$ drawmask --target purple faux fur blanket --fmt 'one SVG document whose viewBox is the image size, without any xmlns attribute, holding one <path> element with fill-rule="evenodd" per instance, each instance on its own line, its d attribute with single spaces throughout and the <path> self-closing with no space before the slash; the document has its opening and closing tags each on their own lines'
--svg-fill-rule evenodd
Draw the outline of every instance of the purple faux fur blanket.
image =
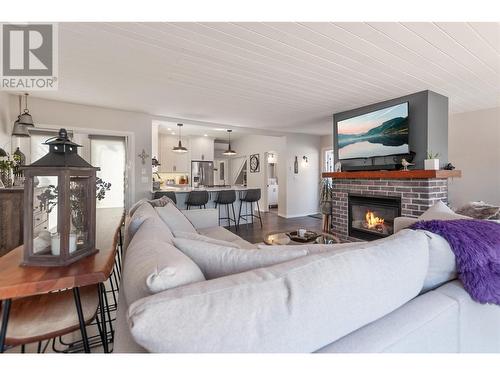
<svg viewBox="0 0 500 375">
<path fill-rule="evenodd" d="M 500 224 L 492 221 L 463 219 L 459 220 L 442 220 L 420 221 L 409 227 L 413 229 L 426 230 L 441 236 L 446 239 L 455 255 L 458 275 L 463 284 L 465 289 L 475 301 L 482 303 L 492 303 L 500 305 Z"/>
</svg>

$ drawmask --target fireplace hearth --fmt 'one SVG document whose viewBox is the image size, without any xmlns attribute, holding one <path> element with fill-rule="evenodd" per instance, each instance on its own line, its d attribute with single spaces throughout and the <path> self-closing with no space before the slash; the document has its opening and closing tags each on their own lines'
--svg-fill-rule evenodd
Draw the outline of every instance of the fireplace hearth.
<svg viewBox="0 0 500 375">
<path fill-rule="evenodd" d="M 394 219 L 401 215 L 401 197 L 396 197 L 364 196 L 348 194 L 348 233 L 349 237 L 365 240 L 372 240 L 386 237 L 394 233 Z"/>
</svg>

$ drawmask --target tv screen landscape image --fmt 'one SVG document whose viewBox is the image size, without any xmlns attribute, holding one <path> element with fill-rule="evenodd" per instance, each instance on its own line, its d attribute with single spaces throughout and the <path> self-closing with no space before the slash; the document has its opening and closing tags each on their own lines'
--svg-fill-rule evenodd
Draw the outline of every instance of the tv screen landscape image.
<svg viewBox="0 0 500 375">
<path fill-rule="evenodd" d="M 409 153 L 408 101 L 400 104 L 385 108 L 341 121 L 337 122 L 337 144 L 339 152 L 339 159 L 369 158 L 372 157 L 405 154 Z"/>
</svg>

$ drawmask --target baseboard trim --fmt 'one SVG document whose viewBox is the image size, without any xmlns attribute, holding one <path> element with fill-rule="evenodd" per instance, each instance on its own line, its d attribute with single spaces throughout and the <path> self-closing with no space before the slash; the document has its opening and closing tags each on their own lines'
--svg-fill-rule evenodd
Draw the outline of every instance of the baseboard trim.
<svg viewBox="0 0 500 375">
<path fill-rule="evenodd" d="M 299 214 L 293 215 L 283 215 L 279 213 L 278 212 L 278 216 L 288 219 L 291 218 L 306 217 L 306 216 L 319 214 L 321 212 L 310 212 L 308 213 Z"/>
</svg>

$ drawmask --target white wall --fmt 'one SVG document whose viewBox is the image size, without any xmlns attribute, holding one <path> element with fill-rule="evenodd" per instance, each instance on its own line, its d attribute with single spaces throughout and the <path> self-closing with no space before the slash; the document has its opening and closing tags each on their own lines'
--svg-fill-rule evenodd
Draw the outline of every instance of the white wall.
<svg viewBox="0 0 500 375">
<path fill-rule="evenodd" d="M 320 162 L 320 136 L 316 136 L 300 134 L 286 136 L 286 198 L 287 206 L 286 217 L 290 217 L 305 216 L 319 212 L 319 190 L 320 172 L 319 168 Z M 298 175 L 294 173 L 294 166 L 295 156 L 297 156 L 299 167 Z M 309 159 L 307 165 L 303 160 L 303 155 Z M 280 186 L 283 186 L 282 179 L 280 179 Z M 283 164 L 283 158 L 281 158 L 281 164 Z"/>
<path fill-rule="evenodd" d="M 324 158 L 324 151 L 328 149 L 332 149 L 333 147 L 333 135 L 331 134 L 327 134 L 329 135 L 324 135 L 320 137 L 320 148 L 321 152 L 320 159 L 320 173 L 325 170 L 324 163 L 325 165 Z"/>
<path fill-rule="evenodd" d="M 500 107 L 451 115 L 449 121 L 449 146 L 448 160 L 458 169 L 462 170 L 462 178 L 449 181 L 449 194 L 450 204 L 454 207 L 458 207 L 470 201 L 482 200 L 494 204 L 500 205 Z"/>
<path fill-rule="evenodd" d="M 247 160 L 247 186 L 251 188 L 260 188 L 262 193 L 262 199 L 259 203 L 261 211 L 267 211 L 267 182 L 265 178 L 265 153 L 272 150 L 278 154 L 278 181 L 285 181 L 286 170 L 285 163 L 280 162 L 284 159 L 286 141 L 285 137 L 268 136 L 260 135 L 245 135 L 231 142 L 232 148 L 238 152 L 237 157 L 246 156 Z M 287 210 L 286 189 L 282 189 L 280 184 L 278 199 L 278 214 L 281 216 L 287 216 Z M 251 154 L 260 154 L 260 172 L 251 174 L 249 158 Z"/>
<path fill-rule="evenodd" d="M 29 108 L 37 127 L 64 127 L 75 130 L 80 129 L 90 130 L 95 129 L 97 133 L 104 132 L 110 135 L 123 135 L 128 136 L 132 155 L 128 155 L 129 192 L 132 200 L 137 200 L 143 197 L 151 197 L 151 163 L 149 158 L 144 165 L 138 156 L 143 149 L 149 154 L 151 153 L 152 129 L 152 117 L 145 114 L 63 102 L 30 97 Z M 17 97 L 10 94 L 10 117 L 9 124 L 13 124 L 18 105 Z"/>
</svg>

